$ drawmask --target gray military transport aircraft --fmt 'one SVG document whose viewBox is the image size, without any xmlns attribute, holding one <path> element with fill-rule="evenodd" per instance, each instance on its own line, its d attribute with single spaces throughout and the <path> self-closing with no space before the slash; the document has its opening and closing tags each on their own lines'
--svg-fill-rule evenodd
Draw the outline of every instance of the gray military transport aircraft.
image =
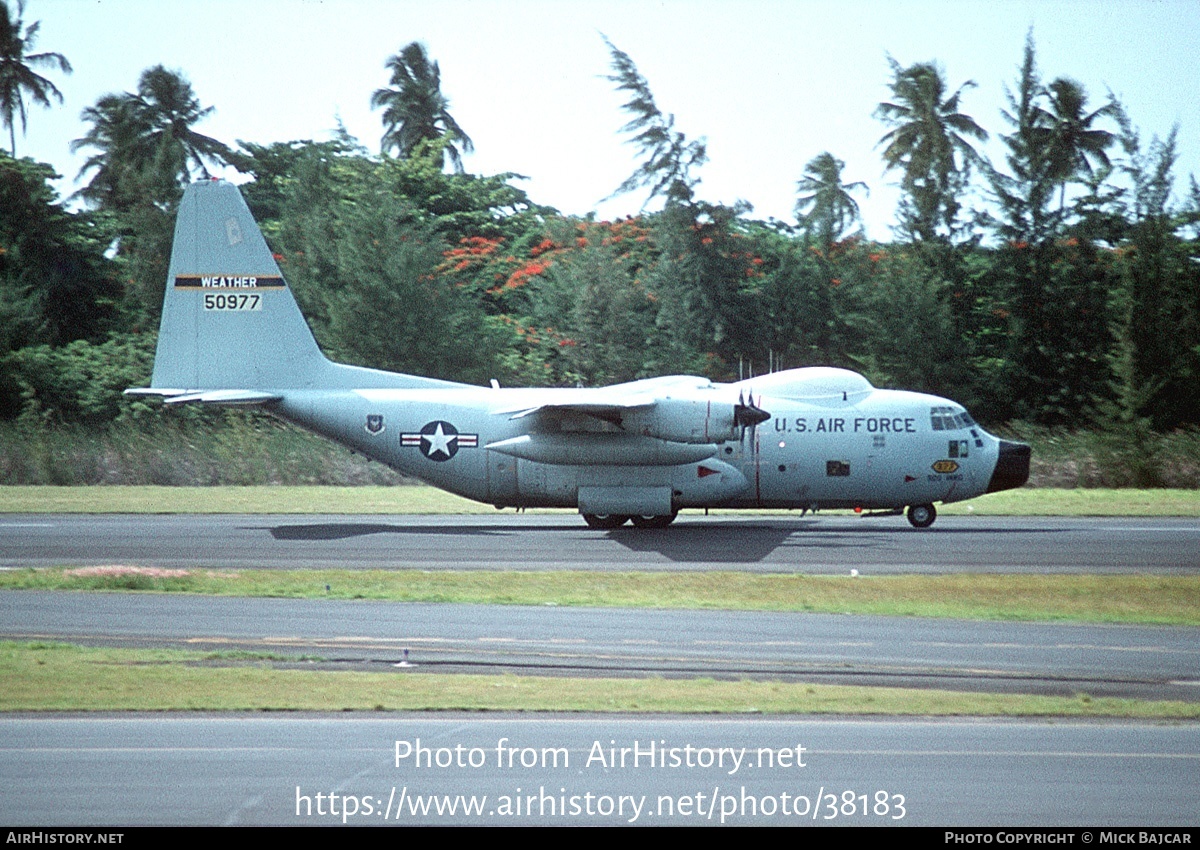
<svg viewBox="0 0 1200 850">
<path fill-rule="evenodd" d="M 935 502 L 953 502 L 1023 485 L 1029 475 L 1030 446 L 995 438 L 977 425 L 962 406 L 941 397 L 875 388 L 861 375 L 844 369 L 817 367 L 781 371 L 726 385 L 695 376 L 661 377 L 601 388 L 520 388 L 482 387 L 333 363 L 322 354 L 238 189 L 225 181 L 194 182 L 186 191 L 179 209 L 151 387 L 126 390 L 130 395 L 159 396 L 169 405 L 190 403 L 258 407 L 405 473 L 468 498 L 502 507 L 575 507 L 592 528 L 666 527 L 682 508 L 837 508 L 906 516 L 914 527 L 927 528 L 936 518 Z"/>
</svg>

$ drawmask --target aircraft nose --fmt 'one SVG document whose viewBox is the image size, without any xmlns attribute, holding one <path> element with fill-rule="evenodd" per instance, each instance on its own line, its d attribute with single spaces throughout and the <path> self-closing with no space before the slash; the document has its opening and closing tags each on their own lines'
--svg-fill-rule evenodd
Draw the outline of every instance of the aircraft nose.
<svg viewBox="0 0 1200 850">
<path fill-rule="evenodd" d="M 1011 441 L 1001 440 L 997 462 L 986 492 L 990 493 L 1019 487 L 1025 484 L 1029 477 L 1031 456 L 1031 447 L 1027 444 Z"/>
</svg>

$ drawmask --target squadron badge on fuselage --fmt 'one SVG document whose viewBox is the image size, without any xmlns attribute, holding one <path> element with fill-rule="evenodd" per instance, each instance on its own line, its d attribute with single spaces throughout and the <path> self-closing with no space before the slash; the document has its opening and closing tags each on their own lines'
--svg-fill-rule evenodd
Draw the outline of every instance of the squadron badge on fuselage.
<svg viewBox="0 0 1200 850">
<path fill-rule="evenodd" d="M 423 455 L 433 461 L 442 462 L 452 459 L 460 448 L 475 448 L 478 444 L 478 435 L 459 433 L 455 426 L 447 421 L 436 420 L 425 425 L 419 433 L 406 433 L 401 435 L 401 445 L 418 447 Z"/>
</svg>

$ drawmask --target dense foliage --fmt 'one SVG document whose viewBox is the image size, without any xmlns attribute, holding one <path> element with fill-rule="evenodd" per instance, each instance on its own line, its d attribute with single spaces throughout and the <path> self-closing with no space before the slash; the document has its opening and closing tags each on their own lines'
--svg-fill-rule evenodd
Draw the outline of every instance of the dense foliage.
<svg viewBox="0 0 1200 850">
<path fill-rule="evenodd" d="M 653 210 L 615 222 L 565 216 L 528 198 L 515 174 L 473 175 L 456 168 L 471 144 L 440 94 L 438 68 L 418 45 L 409 45 L 388 63 L 392 87 L 374 92 L 374 103 L 386 109 L 384 152 L 373 154 L 345 135 L 333 141 L 224 145 L 192 129 L 207 113 L 181 74 L 158 67 L 146 71 L 135 92 L 106 96 L 83 114 L 92 127 L 76 144 L 91 150 L 85 212 L 69 212 L 49 188 L 49 167 L 0 154 L 0 418 L 27 422 L 101 423 L 156 414 L 118 391 L 148 380 L 175 205 L 185 182 L 209 166 L 229 163 L 251 179 L 242 189 L 324 349 L 335 358 L 376 367 L 478 383 L 592 386 L 662 374 L 699 373 L 723 380 L 776 368 L 823 364 L 860 369 L 876 384 L 928 391 L 962 400 L 987 425 L 1019 420 L 1044 426 L 1097 427 L 1136 441 L 1200 422 L 1200 190 L 1179 199 L 1174 188 L 1175 133 L 1145 142 L 1119 103 L 1090 108 L 1083 85 L 1064 76 L 1043 84 L 1030 39 L 998 124 L 1005 161 L 989 164 L 974 145 L 988 134 L 966 111 L 970 83 L 951 92 L 937 63 L 893 64 L 892 97 L 879 107 L 882 155 L 904 190 L 894 242 L 867 242 L 857 227 L 856 183 L 842 183 L 842 163 L 828 151 L 814 156 L 798 179 L 797 226 L 753 220 L 748 207 L 706 203 L 700 178 L 706 147 L 676 131 L 629 56 L 611 45 L 613 82 L 628 97 L 625 129 L 644 160 L 617 192 L 648 189 Z"/>
</svg>

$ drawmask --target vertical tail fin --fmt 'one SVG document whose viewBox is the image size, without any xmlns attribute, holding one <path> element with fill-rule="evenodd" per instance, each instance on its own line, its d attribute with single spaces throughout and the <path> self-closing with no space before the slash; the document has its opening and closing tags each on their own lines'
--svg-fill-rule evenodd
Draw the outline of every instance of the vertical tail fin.
<svg viewBox="0 0 1200 850">
<path fill-rule="evenodd" d="M 426 388 L 462 387 L 454 382 L 333 363 L 323 355 L 239 190 L 228 182 L 216 180 L 193 183 L 187 188 L 179 207 L 151 387 L 126 390 L 129 395 L 165 396 L 172 403 L 261 404 L 280 399 L 284 391 L 305 389 Z"/>
<path fill-rule="evenodd" d="M 286 389 L 311 387 L 331 366 L 319 348 L 237 187 L 224 181 L 195 182 L 186 189 L 178 214 L 152 380 L 154 389 Z"/>
</svg>

